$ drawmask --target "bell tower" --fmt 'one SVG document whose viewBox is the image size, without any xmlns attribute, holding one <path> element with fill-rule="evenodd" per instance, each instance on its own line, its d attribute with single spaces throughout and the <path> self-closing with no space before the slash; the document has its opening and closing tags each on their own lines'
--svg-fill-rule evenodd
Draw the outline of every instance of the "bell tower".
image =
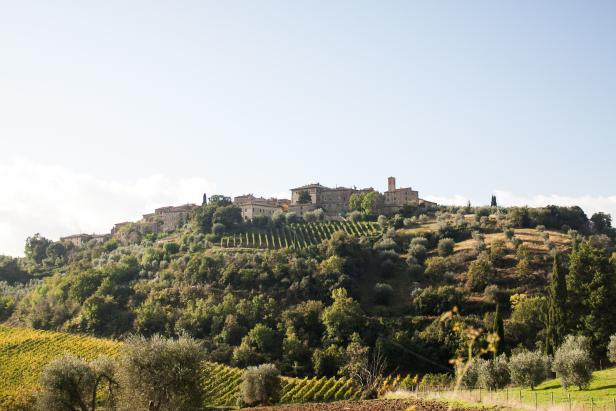
<svg viewBox="0 0 616 411">
<path fill-rule="evenodd" d="M 388 191 L 395 191 L 396 189 L 396 181 L 395 177 L 388 177 Z"/>
</svg>

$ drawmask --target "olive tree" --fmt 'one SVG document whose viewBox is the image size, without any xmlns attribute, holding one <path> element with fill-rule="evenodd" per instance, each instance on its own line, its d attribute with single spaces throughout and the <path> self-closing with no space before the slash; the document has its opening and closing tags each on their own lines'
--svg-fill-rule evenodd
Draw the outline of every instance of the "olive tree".
<svg viewBox="0 0 616 411">
<path fill-rule="evenodd" d="M 98 404 L 110 409 L 114 406 L 115 393 L 117 386 L 115 378 L 115 368 L 113 362 L 108 357 L 101 357 L 88 363 L 80 358 L 70 355 L 66 355 L 53 361 L 45 367 L 40 379 L 41 391 L 37 398 L 39 408 L 43 410 L 95 411 Z"/>
<path fill-rule="evenodd" d="M 248 367 L 245 371 L 240 389 L 243 403 L 247 405 L 268 404 L 273 404 L 279 401 L 281 388 L 281 382 L 279 372 L 275 365 L 271 364 L 263 364 L 256 367 Z"/>
<path fill-rule="evenodd" d="M 609 361 L 612 363 L 616 363 L 616 334 L 610 337 L 610 340 L 608 344 L 608 353 L 607 351 Z"/>
<path fill-rule="evenodd" d="M 507 357 L 503 354 L 494 359 L 488 360 L 479 359 L 476 363 L 477 371 L 477 385 L 482 388 L 489 389 L 499 389 L 505 387 L 510 381 L 510 374 L 507 359 Z"/>
<path fill-rule="evenodd" d="M 196 340 L 183 336 L 176 340 L 155 335 L 149 339 L 141 336 L 131 336 L 123 346 L 121 350 L 120 365 L 120 380 L 124 407 L 133 410 L 154 410 L 159 411 L 197 408 L 201 406 L 201 364 L 205 353 L 201 346 Z"/>
<path fill-rule="evenodd" d="M 529 387 L 532 389 L 542 382 L 548 377 L 550 369 L 550 358 L 538 351 L 526 351 L 514 355 L 510 358 L 509 365 L 511 380 L 516 386 Z"/>
<path fill-rule="evenodd" d="M 592 377 L 592 372 L 593 362 L 590 353 L 590 345 L 587 337 L 568 335 L 561 346 L 557 350 L 554 357 L 553 370 L 561 380 L 561 384 L 565 388 L 572 386 L 576 386 L 582 389 L 587 387 Z"/>
<path fill-rule="evenodd" d="M 440 240 L 439 240 L 437 248 L 439 256 L 445 257 L 448 256 L 452 254 L 454 250 L 455 244 L 454 240 L 450 238 L 444 238 Z"/>
</svg>

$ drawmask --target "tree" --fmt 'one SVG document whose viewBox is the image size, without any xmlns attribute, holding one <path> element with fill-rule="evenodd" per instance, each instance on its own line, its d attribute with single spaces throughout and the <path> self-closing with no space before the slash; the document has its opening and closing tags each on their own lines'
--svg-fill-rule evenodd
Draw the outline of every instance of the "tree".
<svg viewBox="0 0 616 411">
<path fill-rule="evenodd" d="M 327 376 L 329 377 L 337 375 L 338 372 L 344 361 L 344 351 L 339 347 L 335 345 L 331 345 L 324 349 L 317 348 L 313 353 L 312 358 L 312 362 L 314 374 L 321 376 Z"/>
<path fill-rule="evenodd" d="M 454 240 L 450 238 L 444 238 L 439 240 L 437 248 L 439 256 L 444 257 L 448 256 L 452 254 L 454 250 L 455 244 Z"/>
<path fill-rule="evenodd" d="M 570 269 L 566 279 L 569 305 L 568 316 L 570 323 L 570 329 L 590 338 L 593 356 L 597 361 L 604 356 L 609 338 L 616 330 L 616 283 L 615 267 L 610 262 L 610 257 L 606 250 L 593 247 L 588 241 L 584 241 L 570 256 Z"/>
<path fill-rule="evenodd" d="M 491 200 L 491 207 L 497 207 L 497 200 L 495 195 L 492 195 Z"/>
<path fill-rule="evenodd" d="M 263 364 L 256 367 L 248 367 L 244 373 L 240 390 L 243 402 L 247 405 L 251 406 L 256 405 L 268 405 L 277 403 L 280 399 L 281 387 L 281 381 L 278 369 L 272 364 Z"/>
<path fill-rule="evenodd" d="M 482 252 L 477 259 L 469 264 L 467 275 L 467 283 L 470 289 L 477 291 L 484 290 L 486 286 L 490 285 L 494 278 L 494 269 L 488 254 L 486 252 Z"/>
<path fill-rule="evenodd" d="M 105 357 L 101 357 L 88 363 L 80 358 L 69 355 L 65 355 L 53 361 L 45 367 L 40 379 L 41 392 L 38 398 L 38 404 L 41 409 L 46 410 L 95 411 L 98 404 L 111 408 L 114 403 L 114 395 L 118 385 L 115 379 L 115 367 L 111 360 Z"/>
<path fill-rule="evenodd" d="M 505 346 L 505 336 L 503 320 L 500 311 L 500 305 L 498 302 L 496 305 L 496 309 L 494 318 L 494 322 L 493 331 L 498 337 L 498 339 L 495 344 L 494 358 L 503 353 Z"/>
<path fill-rule="evenodd" d="M 228 205 L 230 206 L 218 207 L 214 213 L 212 220 L 214 224 L 219 223 L 224 225 L 225 227 L 230 228 L 234 227 L 242 223 L 243 219 L 241 213 L 241 208 L 232 205 Z"/>
<path fill-rule="evenodd" d="M 312 198 L 309 192 L 310 191 L 304 190 L 306 191 L 302 191 L 299 193 L 297 203 L 302 204 L 307 204 L 312 203 Z"/>
<path fill-rule="evenodd" d="M 504 387 L 510 382 L 510 375 L 507 358 L 503 353 L 502 355 L 498 356 L 491 360 L 478 359 L 476 364 L 477 370 L 477 385 L 482 388 L 494 390 L 495 389 L 499 389 Z"/>
<path fill-rule="evenodd" d="M 32 236 L 27 238 L 25 246 L 25 255 L 39 265 L 47 255 L 47 249 L 52 242 L 39 234 L 39 232 Z"/>
<path fill-rule="evenodd" d="M 382 305 L 389 305 L 391 301 L 393 294 L 393 290 L 392 286 L 386 283 L 377 283 L 374 287 L 374 300 L 375 304 Z"/>
<path fill-rule="evenodd" d="M 610 340 L 608 346 L 608 358 L 611 363 L 616 364 L 616 334 L 610 337 Z"/>
<path fill-rule="evenodd" d="M 346 289 L 342 288 L 337 288 L 332 291 L 333 304 L 323 310 L 322 320 L 325 327 L 327 337 L 335 342 L 345 342 L 353 332 L 359 331 L 363 313 L 358 302 L 348 295 Z"/>
<path fill-rule="evenodd" d="M 592 377 L 592 370 L 593 362 L 590 353 L 590 340 L 584 337 L 568 335 L 565 339 L 564 343 L 559 347 L 554 356 L 553 369 L 561 380 L 561 383 L 564 388 L 571 386 L 576 386 L 581 390 L 587 387 Z"/>
<path fill-rule="evenodd" d="M 602 233 L 604 234 L 609 232 L 612 228 L 612 219 L 611 215 L 601 212 L 593 214 L 590 220 L 593 224 L 593 231 L 597 233 Z"/>
<path fill-rule="evenodd" d="M 558 256 L 554 255 L 553 266 L 549 281 L 548 296 L 548 323 L 546 333 L 546 351 L 548 355 L 553 354 L 557 347 L 561 344 L 566 332 L 567 312 L 566 314 L 567 294 L 566 275 L 559 265 Z"/>
<path fill-rule="evenodd" d="M 198 408 L 202 406 L 201 391 L 201 381 L 202 377 L 201 362 L 205 357 L 205 353 L 200 344 L 191 338 L 183 336 L 176 340 L 164 338 L 158 334 L 149 339 L 141 336 L 131 336 L 121 348 L 120 367 L 120 380 L 126 405 L 133 409 L 147 409 L 150 403 L 150 410 L 173 410 Z"/>
<path fill-rule="evenodd" d="M 208 204 L 209 205 L 216 207 L 223 207 L 228 206 L 232 204 L 231 199 L 232 198 L 223 195 L 215 194 L 210 197 Z M 205 200 L 205 195 L 204 198 Z"/>
<path fill-rule="evenodd" d="M 548 378 L 550 369 L 550 358 L 539 351 L 525 351 L 514 355 L 510 358 L 509 367 L 511 378 L 511 382 L 517 386 L 528 387 L 532 389 Z"/>
</svg>

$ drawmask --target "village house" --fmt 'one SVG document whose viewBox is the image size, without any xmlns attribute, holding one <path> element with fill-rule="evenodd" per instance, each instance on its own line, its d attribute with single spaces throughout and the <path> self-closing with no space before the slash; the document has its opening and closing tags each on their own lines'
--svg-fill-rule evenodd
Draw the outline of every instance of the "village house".
<svg viewBox="0 0 616 411">
<path fill-rule="evenodd" d="M 90 241 L 94 241 L 98 243 L 102 243 L 109 239 L 112 236 L 109 234 L 76 234 L 67 236 L 59 238 L 63 242 L 68 242 L 72 243 L 75 247 L 80 247 Z"/>
<path fill-rule="evenodd" d="M 241 209 L 242 217 L 245 221 L 251 220 L 255 217 L 260 216 L 266 216 L 271 218 L 277 210 L 285 211 L 291 201 L 283 199 L 256 197 L 252 194 L 248 194 L 246 195 L 238 196 L 233 199 L 233 204 Z"/>
</svg>

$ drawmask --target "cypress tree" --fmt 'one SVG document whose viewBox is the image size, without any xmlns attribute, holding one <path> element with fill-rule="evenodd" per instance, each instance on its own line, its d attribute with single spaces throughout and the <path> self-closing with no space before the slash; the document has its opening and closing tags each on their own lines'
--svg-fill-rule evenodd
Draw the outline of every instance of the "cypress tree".
<svg viewBox="0 0 616 411">
<path fill-rule="evenodd" d="M 567 320 L 566 312 L 567 306 L 567 293 L 566 276 L 563 270 L 561 270 L 558 259 L 558 255 L 554 255 L 553 266 L 549 281 L 548 296 L 548 323 L 546 333 L 546 353 L 552 355 L 565 337 L 567 330 L 566 324 Z"/>
<path fill-rule="evenodd" d="M 567 280 L 567 307 L 566 320 L 570 331 L 590 337 L 593 357 L 596 361 L 600 360 L 605 354 L 610 337 L 616 330 L 616 273 L 615 267 L 610 263 L 610 257 L 606 249 L 594 247 L 588 240 L 584 240 L 571 255 Z"/>
<path fill-rule="evenodd" d="M 492 195 L 491 200 L 491 207 L 497 207 L 497 200 L 495 195 Z"/>
<path fill-rule="evenodd" d="M 493 332 L 497 334 L 498 340 L 495 345 L 494 358 L 498 357 L 499 355 L 503 353 L 505 345 L 505 337 L 503 320 L 500 311 L 500 304 L 497 302 L 494 320 L 494 328 Z"/>
</svg>

